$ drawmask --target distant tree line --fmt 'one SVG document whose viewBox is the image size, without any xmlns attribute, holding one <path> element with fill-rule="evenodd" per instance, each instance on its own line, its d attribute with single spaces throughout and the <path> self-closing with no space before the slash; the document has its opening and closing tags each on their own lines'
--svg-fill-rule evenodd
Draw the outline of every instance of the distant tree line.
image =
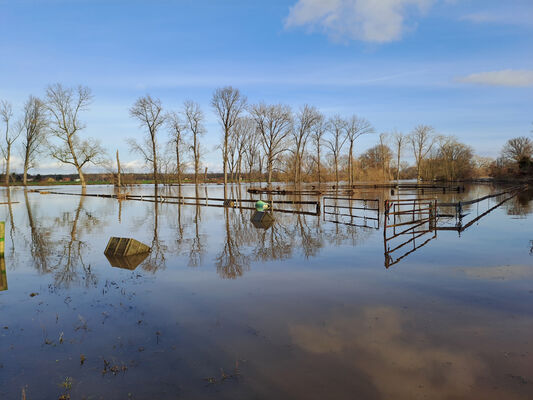
<svg viewBox="0 0 533 400">
<path fill-rule="evenodd" d="M 352 184 L 358 181 L 386 181 L 404 179 L 455 181 L 482 176 L 508 177 L 513 176 L 532 176 L 533 141 L 526 136 L 510 139 L 504 146 L 498 159 L 492 160 L 475 156 L 472 148 L 452 136 L 438 135 L 430 125 L 416 125 L 410 133 L 393 132 L 377 134 L 372 124 L 366 119 L 358 115 L 343 116 L 336 114 L 328 117 L 314 106 L 306 104 L 294 111 L 288 105 L 259 103 L 249 104 L 246 97 L 238 89 L 228 86 L 214 90 L 211 101 L 211 107 L 219 122 L 221 135 L 218 147 L 221 153 L 223 183 L 245 180 L 264 180 L 269 185 L 275 181 L 291 182 L 296 185 L 305 182 L 345 182 Z M 58 83 L 48 87 L 42 99 L 30 95 L 16 119 L 10 102 L 0 100 L 0 116 L 4 129 L 2 145 L 4 185 L 12 182 L 11 163 L 15 144 L 23 161 L 22 184 L 27 185 L 29 171 L 36 167 L 40 157 L 47 156 L 75 168 L 82 188 L 86 186 L 85 167 L 90 164 L 97 165 L 118 176 L 119 185 L 128 182 L 120 179 L 121 171 L 118 150 L 115 167 L 106 151 L 98 141 L 81 135 L 85 127 L 81 116 L 92 103 L 93 97 L 89 88 L 82 86 L 68 88 Z M 209 173 L 202 163 L 206 147 L 202 142 L 205 131 L 205 114 L 198 103 L 187 99 L 178 110 L 165 110 L 160 99 L 147 95 L 137 99 L 129 110 L 131 118 L 137 120 L 143 132 L 143 136 L 128 138 L 129 150 L 139 155 L 151 171 L 151 179 L 155 184 L 173 182 L 181 184 L 186 173 L 191 172 L 194 184 L 205 180 Z M 360 136 L 376 134 L 376 145 L 355 157 Z M 414 158 L 414 167 L 403 161 L 407 156 Z"/>
</svg>

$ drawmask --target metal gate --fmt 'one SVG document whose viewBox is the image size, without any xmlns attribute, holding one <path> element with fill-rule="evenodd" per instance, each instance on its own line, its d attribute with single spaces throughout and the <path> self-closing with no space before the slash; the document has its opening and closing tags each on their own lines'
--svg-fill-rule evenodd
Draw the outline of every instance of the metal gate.
<svg viewBox="0 0 533 400">
<path fill-rule="evenodd" d="M 384 244 L 385 266 L 387 268 L 397 263 L 410 254 L 419 249 L 437 237 L 436 221 L 437 215 L 437 199 L 398 199 L 384 201 Z"/>
</svg>

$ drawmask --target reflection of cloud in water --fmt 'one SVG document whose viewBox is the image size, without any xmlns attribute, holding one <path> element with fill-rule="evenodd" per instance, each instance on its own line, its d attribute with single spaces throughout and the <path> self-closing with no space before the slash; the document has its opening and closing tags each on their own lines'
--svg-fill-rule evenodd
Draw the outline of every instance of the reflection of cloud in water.
<svg viewBox="0 0 533 400">
<path fill-rule="evenodd" d="M 476 267 L 470 267 L 457 269 L 462 273 L 468 277 L 472 278 L 496 280 L 513 280 L 526 278 L 533 279 L 533 266 L 510 265 L 508 266 Z"/>
<path fill-rule="evenodd" d="M 463 352 L 431 346 L 423 335 L 407 331 L 405 326 L 410 321 L 394 309 L 386 307 L 372 307 L 364 310 L 362 315 L 352 316 L 337 315 L 323 325 L 292 324 L 288 327 L 293 341 L 307 351 L 320 354 L 337 354 L 344 359 L 353 359 L 354 366 L 370 376 L 375 386 L 385 398 L 396 399 L 410 399 L 419 398 L 442 399 L 467 396 L 474 385 L 477 377 L 481 376 L 485 370 L 485 366 L 473 356 Z"/>
</svg>

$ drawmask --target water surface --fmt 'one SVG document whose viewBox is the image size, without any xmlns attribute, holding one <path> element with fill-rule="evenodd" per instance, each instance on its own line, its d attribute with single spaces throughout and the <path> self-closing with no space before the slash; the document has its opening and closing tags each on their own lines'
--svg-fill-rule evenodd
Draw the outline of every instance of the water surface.
<svg viewBox="0 0 533 400">
<path fill-rule="evenodd" d="M 0 219 L 6 221 L 5 257 L 0 278 L 0 398 L 20 398 L 23 387 L 28 399 L 53 399 L 68 394 L 74 399 L 167 399 L 184 398 L 207 399 L 296 399 L 418 399 L 533 399 L 533 200 L 527 191 L 501 205 L 464 231 L 437 231 L 425 244 L 387 268 L 382 219 L 365 227 L 325 221 L 334 217 L 274 212 L 275 223 L 266 229 L 256 228 L 250 221 L 252 211 L 245 210 L 36 193 L 14 188 L 0 193 L 12 205 L 0 205 Z M 113 267 L 103 253 L 110 236 L 132 237 L 152 247 L 152 252 L 136 266 Z M 464 193 L 424 194 L 441 202 L 463 201 L 496 192 L 501 188 L 480 185 L 468 187 Z M 464 209 L 466 222 L 502 201 L 495 197 Z M 222 197 L 221 186 L 198 187 L 199 196 Z M 367 191 L 358 197 L 389 199 L 387 191 Z M 114 193 L 108 186 L 89 187 L 88 193 Z M 55 187 L 46 190 L 79 193 L 79 187 Z M 150 195 L 154 188 L 140 186 L 129 191 Z M 195 187 L 184 186 L 181 195 L 196 195 Z M 456 226 L 455 218 L 442 219 L 441 226 Z M 159 190 L 162 194 L 177 195 L 178 188 Z M 241 196 L 254 199 L 260 196 L 247 194 L 243 185 Z M 416 247 L 409 243 L 400 250 Z"/>
</svg>

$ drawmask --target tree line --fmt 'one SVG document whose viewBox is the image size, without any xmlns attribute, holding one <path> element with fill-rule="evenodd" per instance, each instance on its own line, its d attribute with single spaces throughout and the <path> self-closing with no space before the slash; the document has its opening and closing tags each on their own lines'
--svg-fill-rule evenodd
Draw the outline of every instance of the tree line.
<svg viewBox="0 0 533 400">
<path fill-rule="evenodd" d="M 244 180 L 265 180 L 268 185 L 275 181 L 291 182 L 297 185 L 303 182 L 345 181 L 352 186 L 356 181 L 397 180 L 404 178 L 415 178 L 419 181 L 440 179 L 449 181 L 467 179 L 477 175 L 531 174 L 533 147 L 533 141 L 526 136 L 510 139 L 502 149 L 501 155 L 496 161 L 475 156 L 472 148 L 452 136 L 438 135 L 430 125 L 416 125 L 410 133 L 394 132 L 376 134 L 376 130 L 368 120 L 358 115 L 342 116 L 338 114 L 327 116 L 314 106 L 306 104 L 295 110 L 285 104 L 249 103 L 239 89 L 228 86 L 214 90 L 211 100 L 211 107 L 219 122 L 221 135 L 218 147 L 221 153 L 224 184 Z M 59 83 L 48 86 L 42 99 L 31 95 L 24 104 L 19 117 L 15 119 L 12 105 L 6 100 L 0 101 L 0 117 L 4 125 L 4 138 L 2 145 L 4 184 L 10 185 L 10 166 L 14 145 L 19 142 L 18 148 L 23 161 L 23 184 L 27 185 L 28 170 L 36 167 L 39 158 L 47 155 L 63 164 L 74 166 L 83 188 L 87 184 L 83 170 L 89 163 L 116 171 L 119 185 L 121 172 L 118 149 L 116 153 L 116 168 L 99 140 L 81 136 L 85 125 L 81 119 L 94 99 L 91 90 L 86 86 L 66 87 Z M 192 170 L 194 183 L 199 183 L 207 174 L 207 167 L 202 172 L 202 159 L 206 149 L 202 141 L 206 132 L 204 112 L 198 103 L 188 99 L 178 110 L 165 110 L 160 99 L 147 95 L 137 99 L 129 110 L 130 117 L 137 121 L 143 132 L 142 136 L 127 139 L 130 151 L 140 156 L 152 172 L 152 178 L 155 184 L 171 180 L 181 185 L 186 171 Z M 377 144 L 355 158 L 358 140 L 362 135 L 375 135 Z M 401 160 L 409 154 L 414 161 L 414 167 Z"/>
</svg>

